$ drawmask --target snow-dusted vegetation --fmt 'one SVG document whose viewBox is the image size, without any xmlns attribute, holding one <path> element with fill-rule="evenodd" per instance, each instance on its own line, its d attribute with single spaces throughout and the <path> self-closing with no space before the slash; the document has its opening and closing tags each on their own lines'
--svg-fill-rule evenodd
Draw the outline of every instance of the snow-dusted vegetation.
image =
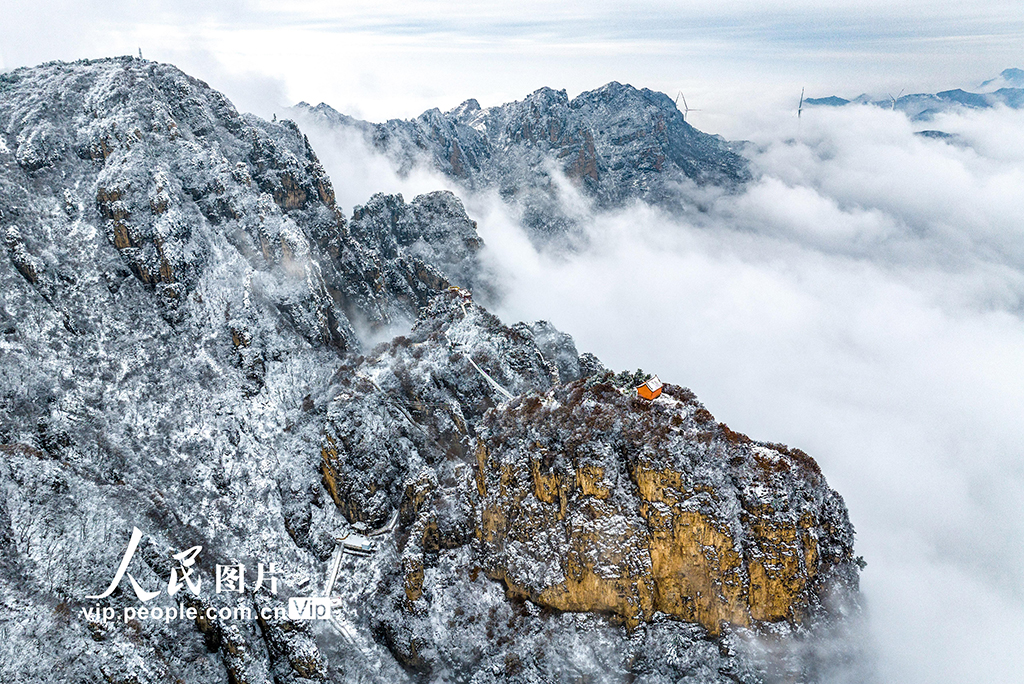
<svg viewBox="0 0 1024 684">
<path fill-rule="evenodd" d="M 5 256 L 0 261 L 0 608 L 3 627 L 0 665 L 5 681 L 219 682 L 376 681 L 771 681 L 847 674 L 859 643 L 846 633 L 857 618 L 857 560 L 845 506 L 808 455 L 783 445 L 758 443 L 720 423 L 686 389 L 669 384 L 654 405 L 634 396 L 647 374 L 613 374 L 548 323 L 504 323 L 472 300 L 495 295 L 474 225 L 454 195 L 374 196 L 347 218 L 335 202 L 334 187 L 298 126 L 239 114 L 223 96 L 170 66 L 125 58 L 21 69 L 0 76 L 0 207 Z M 329 565 L 339 557 L 333 620 L 303 622 L 282 612 L 288 597 L 321 594 Z M 95 600 L 112 580 L 135 526 L 144 533 L 119 588 Z M 240 593 L 214 591 L 222 568 L 242 565 L 247 583 Z M 356 532 L 374 535 L 370 555 L 341 555 L 340 540 Z M 140 592 L 160 592 L 149 605 L 176 619 L 140 618 Z M 189 572 L 201 588 L 174 586 Z"/>
</svg>

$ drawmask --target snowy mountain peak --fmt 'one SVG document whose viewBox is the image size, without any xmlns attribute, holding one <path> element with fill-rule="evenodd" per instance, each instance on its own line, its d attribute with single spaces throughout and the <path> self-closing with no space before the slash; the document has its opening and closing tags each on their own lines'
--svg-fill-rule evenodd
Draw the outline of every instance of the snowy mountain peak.
<svg viewBox="0 0 1024 684">
<path fill-rule="evenodd" d="M 519 101 L 482 109 L 473 99 L 445 114 L 431 112 L 409 121 L 393 120 L 381 125 L 361 122 L 318 108 L 296 107 L 297 116 L 307 124 L 354 129 L 389 158 L 401 174 L 419 165 L 428 165 L 469 189 L 493 188 L 520 208 L 536 242 L 572 240 L 575 218 L 566 214 L 558 184 L 550 181 L 551 172 L 562 173 L 598 208 L 620 207 L 637 198 L 677 212 L 688 206 L 687 188 L 693 184 L 734 188 L 751 178 L 746 163 L 725 141 L 693 129 L 667 95 L 614 82 L 593 91 L 585 92 L 570 100 L 565 90 L 541 88 Z"/>
</svg>

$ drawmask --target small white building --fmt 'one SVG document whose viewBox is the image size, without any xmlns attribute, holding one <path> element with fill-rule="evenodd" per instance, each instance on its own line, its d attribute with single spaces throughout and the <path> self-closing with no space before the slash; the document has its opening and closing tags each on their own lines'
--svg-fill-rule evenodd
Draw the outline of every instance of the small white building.
<svg viewBox="0 0 1024 684">
<path fill-rule="evenodd" d="M 373 553 L 376 549 L 376 544 L 369 538 L 360 534 L 350 534 L 341 540 L 344 552 L 361 556 L 367 556 Z"/>
</svg>

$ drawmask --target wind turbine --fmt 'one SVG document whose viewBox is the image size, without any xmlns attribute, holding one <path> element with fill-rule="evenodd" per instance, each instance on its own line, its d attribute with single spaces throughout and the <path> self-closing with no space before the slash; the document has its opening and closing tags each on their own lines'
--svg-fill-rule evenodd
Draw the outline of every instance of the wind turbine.
<svg viewBox="0 0 1024 684">
<path fill-rule="evenodd" d="M 800 119 L 802 115 L 805 88 L 801 88 L 801 94 L 800 99 L 798 107 L 798 119 Z"/>
<path fill-rule="evenodd" d="M 684 122 L 687 114 L 691 111 L 702 111 L 698 109 L 693 109 L 689 108 L 687 104 L 684 96 L 680 90 L 675 101 L 675 104 L 678 110 L 678 103 L 681 97 L 684 106 L 682 110 L 683 114 Z"/>
<path fill-rule="evenodd" d="M 906 88 L 903 88 L 898 95 L 894 99 L 890 92 L 889 96 L 892 103 L 891 107 L 891 111 L 894 111 L 898 100 L 902 95 Z"/>
</svg>

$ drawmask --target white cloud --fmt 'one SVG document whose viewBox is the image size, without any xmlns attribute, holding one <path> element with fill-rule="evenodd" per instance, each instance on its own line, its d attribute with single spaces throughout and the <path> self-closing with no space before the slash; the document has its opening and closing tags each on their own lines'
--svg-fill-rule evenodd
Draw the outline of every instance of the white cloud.
<svg viewBox="0 0 1024 684">
<path fill-rule="evenodd" d="M 292 110 L 288 115 L 296 118 L 309 139 L 314 150 L 335 181 L 336 202 L 349 213 L 355 205 L 363 205 L 374 193 L 402 194 L 405 200 L 410 201 L 417 195 L 443 189 L 455 189 L 454 185 L 442 175 L 422 167 L 414 168 L 409 174 L 399 175 L 388 160 L 371 149 L 361 134 L 351 130 L 331 129 L 316 125 L 298 112 Z"/>
<path fill-rule="evenodd" d="M 925 89 L 974 85 L 1019 60 L 1019 38 L 1024 22 L 1014 2 L 995 0 L 965 4 L 926 0 L 901 3 L 843 0 L 834 3 L 733 0 L 679 3 L 660 0 L 624 4 L 607 0 L 515 3 L 365 2 L 333 3 L 207 2 L 135 3 L 8 0 L 0 27 L 0 44 L 7 67 L 29 65 L 48 60 L 132 54 L 141 46 L 147 58 L 172 62 L 236 96 L 245 95 L 241 79 L 219 79 L 221 72 L 238 75 L 258 73 L 284 84 L 288 100 L 325 101 L 348 111 L 358 108 L 366 117 L 413 116 L 432 106 L 451 107 L 472 96 L 486 105 L 508 101 L 545 84 L 577 93 L 617 79 L 671 92 L 679 88 L 704 96 L 703 125 L 729 113 L 719 95 L 726 91 L 742 94 L 765 89 L 826 95 L 855 88 L 884 90 L 910 86 Z M 207 73 L 208 63 L 190 56 L 196 47 L 220 61 L 221 69 Z"/>
<path fill-rule="evenodd" d="M 669 381 L 690 386 L 718 418 L 755 438 L 790 443 L 811 453 L 848 504 L 868 566 L 862 578 L 870 632 L 883 682 L 997 682 L 1024 667 L 1024 449 L 1024 422 L 1024 255 L 1022 114 L 1003 110 L 945 117 L 932 124 L 961 134 L 968 147 L 919 138 L 902 115 L 869 108 L 807 111 L 799 129 L 769 105 L 754 110 L 761 121 L 748 121 L 746 133 L 760 147 L 753 163 L 764 175 L 739 196 L 716 199 L 710 211 L 683 221 L 643 206 L 590 217 L 591 248 L 569 258 L 538 253 L 494 197 L 464 197 L 490 252 L 508 276 L 508 296 L 498 311 L 506 321 L 546 318 L 574 336 L 581 349 L 595 352 L 614 369 L 642 367 Z M 336 183 L 343 187 L 350 172 L 329 161 Z M 361 176 L 358 187 L 371 187 L 378 179 Z M 385 185 L 402 185 L 394 176 L 379 179 Z M 784 134 L 771 136 L 772 120 Z"/>
</svg>

